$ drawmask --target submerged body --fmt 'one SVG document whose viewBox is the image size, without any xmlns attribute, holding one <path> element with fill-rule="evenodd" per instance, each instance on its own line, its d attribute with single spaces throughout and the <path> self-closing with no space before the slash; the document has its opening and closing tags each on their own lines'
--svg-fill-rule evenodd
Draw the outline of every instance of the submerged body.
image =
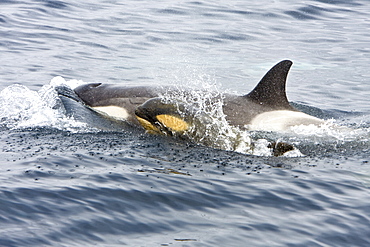
<svg viewBox="0 0 370 247">
<path fill-rule="evenodd" d="M 128 87 L 98 83 L 83 85 L 75 89 L 75 92 L 85 104 L 98 111 L 113 117 L 123 119 L 132 124 L 141 126 L 150 131 L 166 133 L 186 130 L 195 121 L 198 125 L 207 119 L 204 115 L 199 118 L 199 112 L 192 110 L 192 105 L 186 105 L 186 102 L 164 102 L 160 97 L 165 94 L 170 94 L 177 90 L 169 87 Z M 302 125 L 320 125 L 324 121 L 299 111 L 289 104 L 286 95 L 285 89 L 287 76 L 292 63 L 291 61 L 285 60 L 275 65 L 270 71 L 269 70 L 254 89 L 249 94 L 242 96 L 227 94 L 223 95 L 222 99 L 223 103 L 222 109 L 227 121 L 230 125 L 240 127 L 249 130 L 274 131 L 287 131 L 291 126 Z"/>
</svg>

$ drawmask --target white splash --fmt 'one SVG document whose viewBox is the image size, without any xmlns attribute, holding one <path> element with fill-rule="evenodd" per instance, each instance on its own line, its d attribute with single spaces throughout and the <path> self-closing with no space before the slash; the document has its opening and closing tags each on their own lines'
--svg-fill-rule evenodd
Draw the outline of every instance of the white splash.
<svg viewBox="0 0 370 247">
<path fill-rule="evenodd" d="M 330 120 L 326 120 L 323 124 L 319 125 L 299 125 L 291 127 L 291 131 L 296 135 L 302 138 L 306 137 L 312 140 L 326 140 L 326 141 L 330 140 L 337 141 L 351 141 L 356 140 L 360 137 L 364 135 L 364 130 L 362 129 L 348 128 L 350 127 L 342 126 L 336 124 L 335 120 L 331 119 Z"/>
<path fill-rule="evenodd" d="M 0 124 L 10 129 L 18 129 L 38 127 L 51 127 L 64 130 L 75 131 L 85 127 L 86 124 L 67 118 L 64 113 L 64 109 L 61 104 L 58 96 L 54 88 L 61 85 L 76 85 L 83 82 L 74 80 L 72 81 L 66 81 L 61 77 L 54 77 L 49 84 L 43 86 L 38 92 L 31 90 L 24 85 L 16 84 L 7 87 L 0 92 Z"/>
</svg>

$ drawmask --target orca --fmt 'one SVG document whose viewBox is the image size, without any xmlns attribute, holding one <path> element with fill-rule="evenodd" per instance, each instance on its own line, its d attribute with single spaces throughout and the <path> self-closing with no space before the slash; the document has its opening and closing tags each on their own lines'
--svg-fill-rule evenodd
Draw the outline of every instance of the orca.
<svg viewBox="0 0 370 247">
<path fill-rule="evenodd" d="M 178 89 L 171 87 L 145 86 L 136 86 L 130 87 L 119 85 L 96 83 L 92 83 L 79 86 L 73 90 L 82 102 L 96 111 L 117 119 L 121 119 L 133 125 L 144 127 L 148 132 L 157 133 L 171 134 L 188 130 L 191 125 L 197 124 L 198 128 L 205 122 L 210 121 L 210 117 L 205 114 L 201 114 L 185 102 L 167 102 L 161 97 L 165 94 L 177 93 Z M 224 94 L 222 98 L 223 105 L 222 109 L 228 124 L 244 129 L 254 131 L 288 131 L 292 126 L 303 125 L 320 125 L 324 123 L 322 119 L 309 115 L 298 110 L 289 103 L 286 94 L 286 82 L 289 71 L 293 63 L 289 60 L 285 60 L 278 63 L 268 71 L 253 90 L 249 93 L 241 96 L 230 94 Z"/>
</svg>

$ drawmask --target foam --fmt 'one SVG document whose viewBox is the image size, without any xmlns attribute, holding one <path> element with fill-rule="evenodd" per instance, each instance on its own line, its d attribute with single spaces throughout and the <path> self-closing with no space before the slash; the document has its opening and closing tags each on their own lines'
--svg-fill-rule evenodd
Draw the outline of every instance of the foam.
<svg viewBox="0 0 370 247">
<path fill-rule="evenodd" d="M 319 125 L 302 125 L 292 126 L 290 129 L 292 133 L 298 136 L 303 139 L 304 138 L 318 141 L 320 140 L 327 141 L 331 140 L 332 141 L 353 141 L 359 139 L 360 137 L 364 137 L 366 130 L 364 129 L 348 128 L 350 127 L 342 126 L 336 124 L 335 120 L 331 119 L 330 120 L 326 120 L 323 124 Z"/>
<path fill-rule="evenodd" d="M 54 77 L 49 84 L 45 85 L 38 91 L 34 91 L 23 85 L 18 84 L 14 84 L 7 87 L 0 92 L 0 121 L 1 125 L 10 129 L 19 129 L 39 127 L 49 127 L 71 131 L 78 131 L 85 128 L 86 124 L 67 118 L 64 113 L 64 109 L 54 88 L 60 85 L 76 84 L 76 81 L 66 81 L 61 77 Z"/>
</svg>

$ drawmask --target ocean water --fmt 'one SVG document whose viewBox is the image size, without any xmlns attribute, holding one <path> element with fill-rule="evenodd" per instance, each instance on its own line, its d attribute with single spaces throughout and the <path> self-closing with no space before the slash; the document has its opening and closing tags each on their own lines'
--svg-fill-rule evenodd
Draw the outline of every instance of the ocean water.
<svg viewBox="0 0 370 247">
<path fill-rule="evenodd" d="M 370 158 L 370 100 L 369 40 L 370 34 L 369 4 L 364 0 L 312 0 L 294 3 L 285 0 L 239 1 L 85 1 L 22 0 L 0 2 L 0 48 L 1 54 L 0 77 L 0 246 L 370 246 Z M 283 59 L 291 59 L 294 63 L 288 78 L 287 92 L 289 100 L 302 110 L 315 116 L 327 119 L 341 128 L 324 127 L 320 128 L 295 127 L 290 133 L 247 133 L 252 140 L 278 140 L 294 144 L 302 156 L 282 157 L 217 149 L 170 137 L 149 135 L 138 129 L 127 126 L 107 128 L 111 124 L 92 114 L 70 115 L 64 108 L 55 91 L 56 86 L 65 84 L 71 87 L 90 82 L 114 83 L 124 85 L 165 85 L 188 86 L 196 92 L 199 88 L 238 94 L 247 94 L 272 66 Z"/>
</svg>

